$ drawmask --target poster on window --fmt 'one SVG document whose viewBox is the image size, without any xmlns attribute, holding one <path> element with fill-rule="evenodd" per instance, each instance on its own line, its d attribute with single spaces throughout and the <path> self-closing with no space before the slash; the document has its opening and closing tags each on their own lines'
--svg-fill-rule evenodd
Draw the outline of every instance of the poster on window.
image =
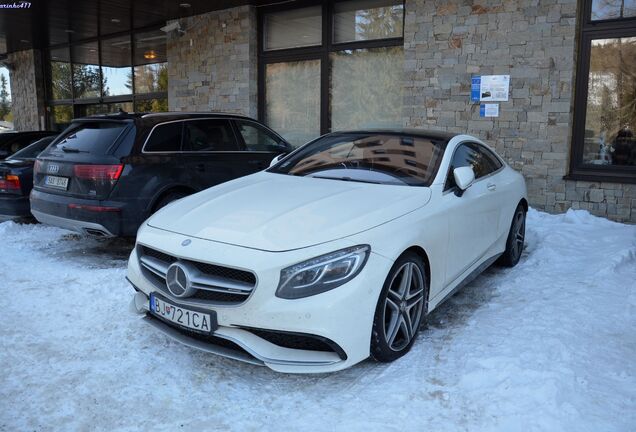
<svg viewBox="0 0 636 432">
<path fill-rule="evenodd" d="M 480 82 L 480 101 L 484 102 L 508 101 L 509 97 L 509 93 L 510 75 L 482 75 Z"/>
</svg>

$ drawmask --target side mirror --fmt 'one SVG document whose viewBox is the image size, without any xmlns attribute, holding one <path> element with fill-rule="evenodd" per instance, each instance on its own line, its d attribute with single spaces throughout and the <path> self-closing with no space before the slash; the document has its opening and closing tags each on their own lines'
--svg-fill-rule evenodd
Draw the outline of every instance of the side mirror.
<svg viewBox="0 0 636 432">
<path fill-rule="evenodd" d="M 283 158 L 288 154 L 286 153 L 281 153 L 272 159 L 269 166 L 270 168 L 275 165 Z"/>
<path fill-rule="evenodd" d="M 472 167 L 468 166 L 460 167 L 454 169 L 453 174 L 455 182 L 459 189 L 459 190 L 456 194 L 459 196 L 463 195 L 464 191 L 471 186 L 475 179 L 475 175 Z"/>
</svg>

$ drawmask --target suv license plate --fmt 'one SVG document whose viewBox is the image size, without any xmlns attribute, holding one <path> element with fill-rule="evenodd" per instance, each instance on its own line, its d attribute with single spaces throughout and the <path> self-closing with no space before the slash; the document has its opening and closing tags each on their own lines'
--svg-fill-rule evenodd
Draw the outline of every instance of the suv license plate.
<svg viewBox="0 0 636 432">
<path fill-rule="evenodd" d="M 216 320 L 216 316 L 213 317 L 211 313 L 205 313 L 177 306 L 157 297 L 152 293 L 149 301 L 152 314 L 183 327 L 201 332 L 211 333 L 217 328 Z"/>
<path fill-rule="evenodd" d="M 65 177 L 54 176 L 48 175 L 45 179 L 45 185 L 51 187 L 62 189 L 66 190 L 68 186 L 68 181 L 69 179 Z"/>
</svg>

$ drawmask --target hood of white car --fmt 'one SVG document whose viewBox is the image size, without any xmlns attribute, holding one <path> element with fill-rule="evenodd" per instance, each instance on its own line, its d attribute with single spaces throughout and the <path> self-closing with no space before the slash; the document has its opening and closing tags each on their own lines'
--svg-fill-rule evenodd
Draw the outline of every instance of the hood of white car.
<svg viewBox="0 0 636 432">
<path fill-rule="evenodd" d="M 294 176 L 262 172 L 220 185 L 190 196 L 164 208 L 149 219 L 148 224 L 153 227 L 193 237 L 267 251 L 284 251 L 303 248 L 338 239 L 362 232 L 392 220 L 423 206 L 430 200 L 431 192 L 429 188 L 375 184 Z"/>
</svg>

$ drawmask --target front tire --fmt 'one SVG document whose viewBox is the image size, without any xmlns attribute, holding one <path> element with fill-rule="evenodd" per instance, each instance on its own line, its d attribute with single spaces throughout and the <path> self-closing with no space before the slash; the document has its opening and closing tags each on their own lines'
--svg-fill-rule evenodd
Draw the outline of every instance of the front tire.
<svg viewBox="0 0 636 432">
<path fill-rule="evenodd" d="M 428 290 L 428 286 L 425 269 L 421 258 L 416 253 L 406 252 L 393 265 L 388 275 L 378 300 L 373 324 L 370 350 L 372 356 L 376 361 L 385 362 L 391 362 L 405 355 L 411 348 L 415 340 L 425 313 L 425 306 Z"/>
<path fill-rule="evenodd" d="M 520 204 L 516 208 L 506 244 L 506 249 L 498 261 L 499 264 L 506 267 L 514 267 L 519 261 L 521 257 L 525 240 L 525 232 L 526 212 L 524 207 Z"/>
</svg>

